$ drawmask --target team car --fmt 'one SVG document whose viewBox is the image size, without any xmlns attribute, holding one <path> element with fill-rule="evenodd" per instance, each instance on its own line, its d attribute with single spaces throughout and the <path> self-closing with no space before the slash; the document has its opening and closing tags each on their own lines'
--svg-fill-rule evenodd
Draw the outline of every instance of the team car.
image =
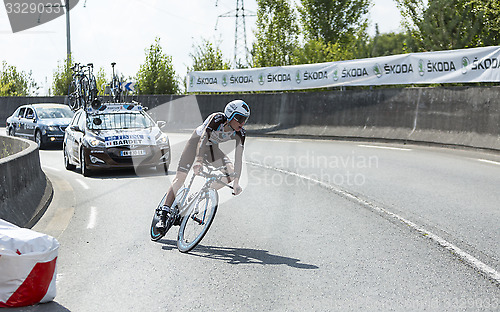
<svg viewBox="0 0 500 312">
<path fill-rule="evenodd" d="M 33 140 L 42 148 L 52 143 L 61 144 L 64 137 L 64 132 L 74 114 L 67 105 L 52 103 L 39 103 L 37 104 L 29 104 L 20 106 L 16 110 L 6 121 L 6 131 L 8 135 L 21 137 Z"/>
<path fill-rule="evenodd" d="M 90 176 L 94 170 L 99 169 L 150 167 L 155 166 L 159 170 L 167 172 L 171 159 L 169 137 L 158 127 L 165 122 L 156 122 L 147 114 L 142 106 L 134 103 L 106 103 L 97 108 L 88 107 L 77 111 L 66 130 L 63 143 L 64 163 L 66 169 L 73 170 L 79 165 L 84 176 Z"/>
</svg>

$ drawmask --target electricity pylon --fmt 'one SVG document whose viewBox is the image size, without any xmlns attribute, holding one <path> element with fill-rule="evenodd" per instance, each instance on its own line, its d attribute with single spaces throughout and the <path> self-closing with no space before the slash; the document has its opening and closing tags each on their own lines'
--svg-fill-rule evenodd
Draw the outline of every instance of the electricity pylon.
<svg viewBox="0 0 500 312">
<path fill-rule="evenodd" d="M 236 9 L 225 13 L 218 16 L 217 21 L 215 28 L 217 30 L 218 19 L 221 17 L 235 17 L 235 29 L 234 50 L 233 68 L 242 67 L 249 64 L 249 50 L 247 45 L 246 26 L 245 16 L 255 16 L 254 12 L 245 13 L 244 0 L 236 0 Z M 217 1 L 216 4 L 217 7 Z"/>
</svg>

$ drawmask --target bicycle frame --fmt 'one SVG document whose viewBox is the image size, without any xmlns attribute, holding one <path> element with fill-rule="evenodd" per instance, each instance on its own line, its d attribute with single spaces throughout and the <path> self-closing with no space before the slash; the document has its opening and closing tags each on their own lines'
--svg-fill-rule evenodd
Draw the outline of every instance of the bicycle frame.
<svg viewBox="0 0 500 312">
<path fill-rule="evenodd" d="M 198 175 L 205 178 L 204 184 L 199 191 L 190 194 L 193 196 L 187 199 L 190 190 L 195 179 L 197 175 L 193 174 L 187 187 L 180 189 L 177 193 L 172 207 L 178 207 L 180 216 L 184 216 L 191 213 L 188 209 L 193 206 L 192 203 L 196 203 L 200 196 L 200 195 L 206 193 L 210 188 L 213 183 L 220 183 L 232 189 L 233 187 L 226 183 L 220 180 L 225 177 L 231 176 L 227 174 L 214 174 L 211 172 L 218 171 L 222 171 L 228 169 L 224 166 L 218 167 L 208 167 L 208 172 L 203 171 Z"/>
</svg>

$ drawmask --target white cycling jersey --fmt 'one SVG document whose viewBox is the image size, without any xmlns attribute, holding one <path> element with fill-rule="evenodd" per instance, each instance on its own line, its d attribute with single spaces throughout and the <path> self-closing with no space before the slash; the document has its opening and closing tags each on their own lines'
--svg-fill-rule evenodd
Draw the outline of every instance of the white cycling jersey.
<svg viewBox="0 0 500 312">
<path fill-rule="evenodd" d="M 224 131 L 224 125 L 227 121 L 227 117 L 221 112 L 217 112 L 210 115 L 196 130 L 197 135 L 202 136 L 208 128 L 210 134 L 206 145 L 210 145 L 219 144 L 234 139 L 238 141 L 243 147 L 245 135 L 245 130 L 237 131 L 232 130 L 230 131 Z"/>
</svg>

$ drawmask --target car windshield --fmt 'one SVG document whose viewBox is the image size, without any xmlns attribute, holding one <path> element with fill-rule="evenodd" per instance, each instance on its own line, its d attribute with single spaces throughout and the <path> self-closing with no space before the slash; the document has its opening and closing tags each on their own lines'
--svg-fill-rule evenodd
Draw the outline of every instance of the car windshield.
<svg viewBox="0 0 500 312">
<path fill-rule="evenodd" d="M 135 112 L 129 112 L 125 113 L 113 113 L 105 114 L 89 115 L 87 119 L 88 124 L 88 128 L 92 130 L 105 130 L 122 129 L 147 128 L 152 126 L 152 121 L 148 117 L 141 113 Z"/>
<path fill-rule="evenodd" d="M 62 118 L 72 118 L 74 113 L 73 113 L 69 107 L 38 107 L 36 108 L 35 109 L 37 114 L 40 119 Z"/>
</svg>

